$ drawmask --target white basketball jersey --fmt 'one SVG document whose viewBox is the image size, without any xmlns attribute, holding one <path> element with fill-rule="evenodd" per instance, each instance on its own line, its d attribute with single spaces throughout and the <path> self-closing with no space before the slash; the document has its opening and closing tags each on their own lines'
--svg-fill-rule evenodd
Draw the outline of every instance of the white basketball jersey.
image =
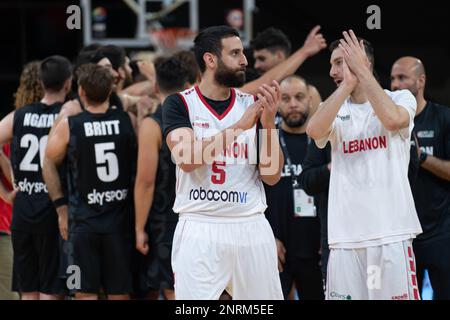
<svg viewBox="0 0 450 320">
<path fill-rule="evenodd" d="M 332 153 L 328 214 L 328 239 L 331 248 L 345 248 L 366 247 L 374 243 L 378 245 L 413 238 L 422 231 L 417 215 L 408 178 L 408 166 L 410 158 L 410 139 L 416 107 L 416 101 L 413 95 L 407 90 L 392 92 L 384 90 L 394 103 L 406 109 L 410 117 L 410 123 L 408 127 L 396 132 L 387 131 L 368 102 L 361 104 L 353 104 L 349 97 L 341 107 L 333 124 L 333 128 L 328 139 L 331 143 Z M 327 141 L 315 141 L 319 147 L 324 147 Z"/>
<path fill-rule="evenodd" d="M 256 126 L 240 134 L 238 138 L 215 157 L 212 164 L 203 166 L 189 173 L 182 171 L 178 165 L 176 171 L 177 175 L 176 196 L 173 211 L 182 214 L 188 213 L 222 217 L 230 217 L 247 216 L 264 212 L 267 206 L 264 189 L 259 173 L 257 163 L 257 131 Z M 196 139 L 200 140 L 214 135 L 230 127 L 240 120 L 247 107 L 254 103 L 254 96 L 232 89 L 230 103 L 226 110 L 220 115 L 212 108 L 202 96 L 198 86 L 196 86 L 180 93 L 183 100 L 188 110 L 190 120 Z"/>
</svg>

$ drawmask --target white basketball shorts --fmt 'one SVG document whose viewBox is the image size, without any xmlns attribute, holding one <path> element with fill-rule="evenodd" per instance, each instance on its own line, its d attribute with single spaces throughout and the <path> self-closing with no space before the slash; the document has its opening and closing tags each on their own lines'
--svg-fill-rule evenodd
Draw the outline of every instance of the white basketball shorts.
<svg viewBox="0 0 450 320">
<path fill-rule="evenodd" d="M 175 230 L 172 253 L 172 264 L 175 281 L 175 296 L 177 300 L 217 300 L 225 289 L 235 300 L 273 300 L 282 300 L 283 296 L 277 264 L 277 252 L 275 239 L 271 228 L 263 213 L 251 217 L 221 218 L 182 214 Z"/>
<path fill-rule="evenodd" d="M 326 298 L 329 300 L 420 300 L 417 283 L 415 263 L 415 259 L 412 247 L 412 240 L 404 240 L 406 241 L 396 242 L 378 246 L 356 249 L 331 249 L 327 269 L 327 283 Z"/>
</svg>

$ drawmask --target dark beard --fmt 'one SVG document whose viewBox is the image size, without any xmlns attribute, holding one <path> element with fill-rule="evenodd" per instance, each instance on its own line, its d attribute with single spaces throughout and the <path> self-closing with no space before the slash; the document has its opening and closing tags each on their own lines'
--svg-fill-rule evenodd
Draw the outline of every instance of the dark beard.
<svg viewBox="0 0 450 320">
<path fill-rule="evenodd" d="M 218 67 L 215 73 L 214 77 L 218 84 L 231 88 L 236 87 L 242 87 L 245 83 L 246 78 L 245 75 L 245 68 L 238 70 L 233 70 L 229 68 L 223 63 L 219 59 Z"/>
<path fill-rule="evenodd" d="M 308 117 L 308 113 L 302 112 L 299 113 L 303 116 L 296 120 L 291 120 L 288 115 L 281 114 L 282 118 L 284 122 L 288 127 L 295 128 L 301 127 L 306 121 Z"/>
</svg>

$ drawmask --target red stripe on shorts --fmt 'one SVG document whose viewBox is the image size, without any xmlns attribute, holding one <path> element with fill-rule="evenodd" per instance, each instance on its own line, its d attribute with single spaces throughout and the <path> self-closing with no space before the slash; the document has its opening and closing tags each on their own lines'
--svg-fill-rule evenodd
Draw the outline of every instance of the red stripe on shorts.
<svg viewBox="0 0 450 320">
<path fill-rule="evenodd" d="M 417 287 L 416 289 L 415 287 L 413 293 L 414 291 L 414 298 L 415 300 L 419 300 L 419 295 Z"/>
<path fill-rule="evenodd" d="M 415 274 L 413 274 L 412 276 L 411 274 L 412 282 L 413 286 L 416 287 L 417 285 L 417 279 Z"/>
<path fill-rule="evenodd" d="M 414 260 L 410 260 L 409 262 L 410 264 L 410 268 L 411 272 L 416 272 L 415 269 Z"/>
</svg>

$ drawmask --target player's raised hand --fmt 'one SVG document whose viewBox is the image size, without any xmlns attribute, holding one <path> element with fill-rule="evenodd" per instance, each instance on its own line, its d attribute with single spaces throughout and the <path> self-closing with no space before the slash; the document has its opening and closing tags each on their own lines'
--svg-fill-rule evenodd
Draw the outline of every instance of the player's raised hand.
<svg viewBox="0 0 450 320">
<path fill-rule="evenodd" d="M 263 110 L 263 107 L 261 101 L 256 101 L 256 102 L 249 106 L 244 113 L 239 121 L 237 122 L 236 127 L 238 129 L 247 130 L 253 127 L 256 123 L 260 117 Z"/>
<path fill-rule="evenodd" d="M 353 90 L 357 85 L 359 81 L 357 77 L 355 75 L 349 68 L 345 56 L 342 62 L 343 70 L 343 84 L 348 86 L 351 88 L 352 92 Z"/>
<path fill-rule="evenodd" d="M 316 54 L 322 50 L 323 49 L 327 47 L 327 44 L 325 39 L 321 33 L 319 33 L 321 27 L 319 26 L 315 26 L 310 32 L 307 37 L 302 48 L 304 51 L 308 56 L 312 56 Z"/>
<path fill-rule="evenodd" d="M 352 30 L 348 31 L 343 32 L 344 39 L 341 39 L 339 47 L 342 49 L 345 61 L 346 61 L 349 68 L 354 74 L 358 76 L 358 74 L 367 70 L 370 64 L 366 54 L 364 48 L 363 42 L 358 40 L 356 36 Z"/>
<path fill-rule="evenodd" d="M 261 116 L 261 123 L 264 128 L 269 128 L 275 126 L 275 118 L 281 98 L 281 90 L 278 82 L 274 80 L 271 86 L 265 84 L 258 89 L 259 93 L 257 94 L 258 100 L 262 102 L 263 110 Z"/>
</svg>

